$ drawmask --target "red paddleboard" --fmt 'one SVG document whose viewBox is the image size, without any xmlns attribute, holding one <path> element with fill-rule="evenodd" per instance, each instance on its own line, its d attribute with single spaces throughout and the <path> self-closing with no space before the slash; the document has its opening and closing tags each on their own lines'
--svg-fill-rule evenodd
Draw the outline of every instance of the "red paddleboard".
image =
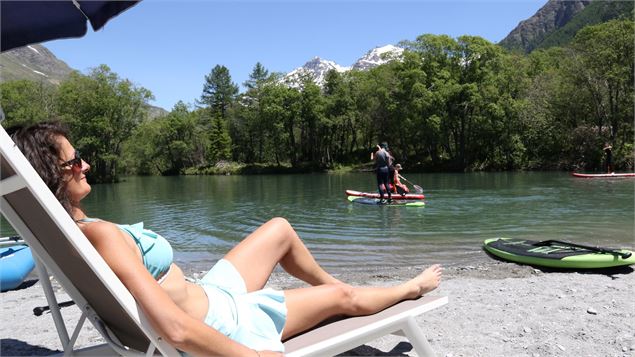
<svg viewBox="0 0 635 357">
<path fill-rule="evenodd" d="M 635 173 L 619 173 L 597 174 L 590 174 L 578 173 L 574 172 L 571 174 L 575 177 L 582 178 L 622 178 L 635 177 Z"/>
<path fill-rule="evenodd" d="M 346 190 L 346 194 L 349 196 L 353 196 L 373 198 L 380 198 L 379 193 L 375 192 L 363 192 L 352 190 Z M 396 193 L 392 193 L 392 198 L 401 200 L 404 199 L 420 200 L 425 198 L 424 194 L 416 194 L 410 193 L 403 195 Z M 387 193 L 383 197 L 387 199 Z"/>
</svg>

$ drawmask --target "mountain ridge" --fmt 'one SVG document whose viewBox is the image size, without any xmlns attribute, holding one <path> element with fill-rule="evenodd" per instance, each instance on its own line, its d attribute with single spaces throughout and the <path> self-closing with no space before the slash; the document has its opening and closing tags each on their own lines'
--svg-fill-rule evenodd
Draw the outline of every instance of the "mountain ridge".
<svg viewBox="0 0 635 357">
<path fill-rule="evenodd" d="M 572 0 L 568 1 L 550 0 L 533 15 L 527 19 L 522 21 L 502 40 L 497 44 L 511 51 L 520 51 L 529 53 L 536 49 L 543 49 L 555 46 L 562 46 L 572 41 L 578 31 L 586 26 L 593 25 L 619 18 L 634 18 L 634 2 L 617 0 Z"/>
<path fill-rule="evenodd" d="M 73 69 L 63 61 L 59 59 L 49 50 L 41 44 L 36 44 L 14 49 L 0 54 L 0 82 L 19 80 L 44 81 L 56 86 L 69 76 Z M 326 73 L 330 70 L 335 70 L 341 73 L 352 70 L 367 70 L 380 65 L 399 58 L 403 52 L 403 48 L 388 44 L 390 45 L 378 46 L 368 51 L 350 66 L 342 66 L 334 62 L 315 56 L 302 66 L 295 69 L 283 76 L 282 82 L 293 87 L 299 87 L 303 79 L 308 75 L 317 84 L 321 86 L 325 83 Z M 151 117 L 159 116 L 169 112 L 163 108 L 150 106 Z"/>
<path fill-rule="evenodd" d="M 16 48 L 0 54 L 0 83 L 5 82 L 19 80 L 26 80 L 49 84 L 50 85 L 57 86 L 69 76 L 75 70 L 54 55 L 51 51 L 41 44 L 33 44 L 22 47 Z M 148 105 L 149 117 L 153 118 L 167 114 L 168 110 L 152 105 Z"/>
<path fill-rule="evenodd" d="M 628 8 L 621 1 L 581 0 L 548 0 L 534 15 L 522 21 L 502 40 L 497 44 L 512 51 L 523 51 L 528 53 L 535 49 L 566 44 L 581 27 L 621 16 L 630 11 L 632 17 L 632 2 Z M 59 85 L 74 70 L 40 43 L 19 48 L 0 54 L 0 82 L 23 79 L 55 85 Z M 342 66 L 334 62 L 315 56 L 303 65 L 284 75 L 281 81 L 293 87 L 299 87 L 304 78 L 311 77 L 317 85 L 323 85 L 328 71 L 335 70 L 341 73 L 352 70 L 367 70 L 391 61 L 401 59 L 404 49 L 391 44 L 372 48 L 350 66 Z M 164 108 L 150 106 L 152 117 L 168 113 Z"/>
<path fill-rule="evenodd" d="M 0 54 L 0 82 L 19 80 L 43 81 L 53 85 L 59 85 L 74 70 L 63 61 L 59 59 L 49 50 L 41 44 L 35 44 L 14 49 Z"/>
<path fill-rule="evenodd" d="M 520 50 L 529 53 L 552 32 L 562 27 L 574 17 L 578 13 L 592 2 L 589 0 L 572 0 L 568 1 L 550 0 L 535 13 L 535 14 L 527 19 L 520 22 L 504 39 L 499 42 L 499 45 L 510 50 Z"/>
<path fill-rule="evenodd" d="M 317 85 L 321 86 L 325 83 L 326 73 L 330 70 L 335 70 L 341 73 L 353 70 L 365 71 L 394 60 L 399 60 L 404 50 L 403 48 L 389 44 L 390 45 L 378 46 L 368 51 L 350 66 L 346 67 L 329 60 L 322 59 L 317 56 L 307 62 L 302 66 L 295 69 L 285 75 L 281 81 L 292 87 L 300 87 L 301 82 L 306 75 L 311 78 Z"/>
<path fill-rule="evenodd" d="M 577 14 L 562 27 L 548 34 L 540 44 L 535 49 L 543 49 L 555 46 L 561 46 L 571 41 L 580 29 L 586 26 L 592 25 L 620 18 L 628 18 L 633 19 L 633 12 L 635 9 L 635 3 L 628 1 L 594 1 Z"/>
</svg>

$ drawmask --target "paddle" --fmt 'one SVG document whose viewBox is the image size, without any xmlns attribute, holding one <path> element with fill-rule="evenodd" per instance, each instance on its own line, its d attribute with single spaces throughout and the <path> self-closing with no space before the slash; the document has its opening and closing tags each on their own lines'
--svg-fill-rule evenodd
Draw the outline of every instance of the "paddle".
<svg viewBox="0 0 635 357">
<path fill-rule="evenodd" d="M 416 192 L 420 194 L 421 193 L 423 192 L 423 189 L 419 186 L 411 182 L 404 177 L 400 174 L 398 174 L 399 178 L 400 178 L 412 185 L 415 189 Z"/>
<path fill-rule="evenodd" d="M 555 243 L 567 246 L 579 248 L 602 253 L 606 253 L 610 254 L 617 255 L 625 259 L 629 258 L 633 254 L 629 252 L 625 253 L 615 250 L 607 248 L 597 247 L 584 245 L 568 242 L 556 240 L 545 240 L 547 241 L 542 241 L 535 244 L 537 246 L 548 246 Z"/>
</svg>

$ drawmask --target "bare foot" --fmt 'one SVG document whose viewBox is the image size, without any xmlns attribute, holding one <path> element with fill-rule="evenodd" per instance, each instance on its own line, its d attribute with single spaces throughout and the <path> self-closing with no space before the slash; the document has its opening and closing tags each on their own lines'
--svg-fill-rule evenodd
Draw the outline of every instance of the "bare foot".
<svg viewBox="0 0 635 357">
<path fill-rule="evenodd" d="M 438 263 L 429 267 L 416 277 L 405 283 L 408 287 L 411 292 L 411 298 L 416 298 L 425 294 L 435 289 L 439 286 L 441 278 L 442 272 L 442 268 Z"/>
</svg>

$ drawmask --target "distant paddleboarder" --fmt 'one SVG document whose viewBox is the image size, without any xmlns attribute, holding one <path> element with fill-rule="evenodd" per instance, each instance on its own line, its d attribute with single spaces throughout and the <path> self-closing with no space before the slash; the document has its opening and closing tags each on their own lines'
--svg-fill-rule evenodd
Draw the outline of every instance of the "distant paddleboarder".
<svg viewBox="0 0 635 357">
<path fill-rule="evenodd" d="M 609 143 L 605 143 L 603 150 L 605 154 L 606 158 L 606 172 L 609 173 L 609 174 L 613 172 L 612 159 L 612 147 Z"/>
</svg>

